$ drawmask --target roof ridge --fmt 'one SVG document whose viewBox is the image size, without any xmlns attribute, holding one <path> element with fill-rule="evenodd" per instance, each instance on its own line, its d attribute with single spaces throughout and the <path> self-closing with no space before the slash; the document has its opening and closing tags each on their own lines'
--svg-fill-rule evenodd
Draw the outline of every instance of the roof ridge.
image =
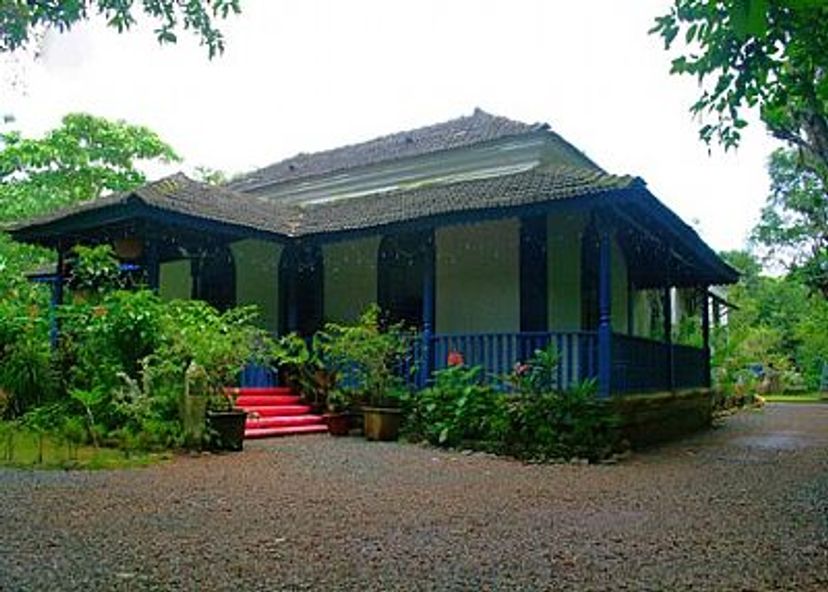
<svg viewBox="0 0 828 592">
<path fill-rule="evenodd" d="M 488 141 L 540 131 L 549 130 L 548 124 L 538 122 L 531 124 L 492 114 L 476 106 L 473 113 L 440 122 L 381 135 L 370 139 L 310 153 L 302 152 L 247 173 L 227 183 L 227 187 L 250 191 L 263 187 L 325 175 L 363 166 L 395 161 L 403 158 L 436 153 L 445 150 L 479 144 Z M 349 153 L 355 158 L 349 163 L 347 158 L 339 158 Z M 334 162 L 327 163 L 319 163 L 327 159 Z"/>
</svg>

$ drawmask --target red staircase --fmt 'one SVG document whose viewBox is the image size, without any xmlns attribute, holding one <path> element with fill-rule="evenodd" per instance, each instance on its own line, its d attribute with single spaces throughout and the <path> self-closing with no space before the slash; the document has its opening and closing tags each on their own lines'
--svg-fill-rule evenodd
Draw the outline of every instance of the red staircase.
<svg viewBox="0 0 828 592">
<path fill-rule="evenodd" d="M 236 406 L 248 412 L 245 427 L 245 438 L 247 439 L 327 432 L 327 426 L 323 416 L 311 413 L 311 407 L 301 403 L 301 398 L 286 387 L 244 387 L 225 389 L 234 396 Z"/>
</svg>

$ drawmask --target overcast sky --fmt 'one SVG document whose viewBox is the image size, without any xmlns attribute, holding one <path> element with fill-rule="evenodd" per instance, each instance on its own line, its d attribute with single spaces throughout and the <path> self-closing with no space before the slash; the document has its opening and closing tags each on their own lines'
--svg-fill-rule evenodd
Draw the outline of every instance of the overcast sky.
<svg viewBox="0 0 828 592">
<path fill-rule="evenodd" d="M 698 125 L 687 112 L 698 92 L 694 80 L 669 76 L 669 58 L 658 38 L 646 35 L 654 17 L 664 12 L 670 0 L 597 0 L 577 2 L 558 0 L 420 0 L 405 3 L 387 0 L 242 0 L 243 14 L 222 25 L 228 49 L 212 62 L 189 34 L 180 33 L 178 45 L 158 46 L 149 26 L 121 36 L 98 21 L 47 37 L 41 59 L 14 67 L 23 84 L 11 89 L 7 62 L 0 106 L 15 116 L 18 129 L 37 134 L 57 124 L 64 113 L 81 111 L 147 125 L 169 142 L 185 160 L 175 168 L 211 167 L 233 174 L 269 164 L 287 156 L 334 147 L 471 113 L 475 107 L 526 122 L 544 121 L 610 172 L 642 176 L 656 195 L 692 225 L 718 250 L 741 247 L 767 193 L 766 157 L 775 146 L 758 123 L 750 124 L 738 153 L 709 152 L 697 138 Z"/>
</svg>

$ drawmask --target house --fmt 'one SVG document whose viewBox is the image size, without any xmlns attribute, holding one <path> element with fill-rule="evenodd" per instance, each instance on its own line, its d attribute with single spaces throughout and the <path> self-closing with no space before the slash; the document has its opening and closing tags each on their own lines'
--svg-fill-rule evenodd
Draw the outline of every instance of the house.
<svg viewBox="0 0 828 592">
<path fill-rule="evenodd" d="M 70 207 L 11 229 L 15 239 L 56 248 L 62 263 L 73 244 L 111 242 L 123 259 L 143 267 L 148 283 L 166 298 L 201 298 L 221 307 L 237 304 L 258 304 L 265 326 L 274 332 L 312 333 L 327 321 L 351 321 L 370 303 L 377 302 L 388 316 L 417 328 L 423 337 L 417 349 L 424 380 L 430 370 L 444 366 L 450 351 L 460 351 L 468 364 L 481 364 L 490 372 L 504 372 L 539 347 L 554 343 L 560 356 L 559 383 L 565 386 L 589 377 L 597 378 L 603 395 L 709 386 L 709 287 L 735 282 L 738 275 L 636 177 L 611 175 L 546 125 L 521 123 L 476 110 L 472 115 L 323 152 L 299 155 L 250 173 L 218 188 L 175 174 L 130 191 Z M 694 310 L 702 330 L 701 347 L 671 342 L 680 315 Z M 695 302 L 674 312 L 673 302 Z M 62 281 L 58 275 L 56 294 L 60 297 Z"/>
</svg>

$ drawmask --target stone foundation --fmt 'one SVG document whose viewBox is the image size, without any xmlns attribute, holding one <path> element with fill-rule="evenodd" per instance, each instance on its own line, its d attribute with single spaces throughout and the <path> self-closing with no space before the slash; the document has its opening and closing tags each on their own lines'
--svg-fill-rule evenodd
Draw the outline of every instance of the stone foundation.
<svg viewBox="0 0 828 592">
<path fill-rule="evenodd" d="M 710 389 L 694 389 L 682 391 L 624 395 L 613 398 L 612 403 L 621 418 L 623 437 L 627 438 L 636 448 L 677 438 L 698 431 L 709 428 L 712 420 L 713 394 Z"/>
</svg>

